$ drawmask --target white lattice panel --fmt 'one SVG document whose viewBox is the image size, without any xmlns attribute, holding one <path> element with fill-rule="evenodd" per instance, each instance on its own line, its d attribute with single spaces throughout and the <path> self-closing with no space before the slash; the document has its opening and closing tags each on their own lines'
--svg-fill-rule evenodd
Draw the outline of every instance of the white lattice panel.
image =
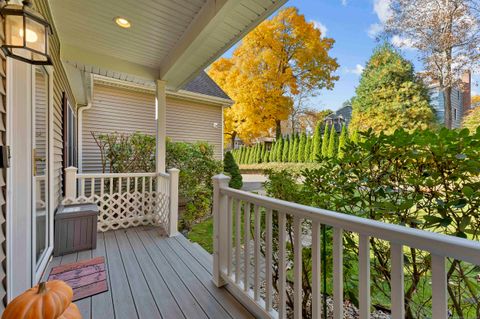
<svg viewBox="0 0 480 319">
<path fill-rule="evenodd" d="M 64 204 L 87 203 L 95 203 L 99 206 L 98 231 L 104 232 L 110 230 L 133 227 L 143 225 L 152 225 L 161 226 L 167 228 L 169 225 L 169 196 L 168 177 L 153 178 L 150 174 L 145 176 L 109 177 L 107 175 L 100 177 L 79 178 L 81 187 L 79 196 L 73 199 L 69 197 L 63 201 Z M 90 190 L 88 195 L 86 195 L 85 188 Z"/>
</svg>

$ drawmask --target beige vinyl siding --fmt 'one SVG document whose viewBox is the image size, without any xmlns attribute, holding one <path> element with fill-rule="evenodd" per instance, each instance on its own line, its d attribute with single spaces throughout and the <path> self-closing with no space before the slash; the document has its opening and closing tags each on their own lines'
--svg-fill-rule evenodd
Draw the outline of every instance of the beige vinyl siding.
<svg viewBox="0 0 480 319">
<path fill-rule="evenodd" d="M 187 142 L 206 141 L 213 145 L 216 159 L 221 159 L 222 155 L 222 107 L 203 104 L 176 99 L 167 98 L 167 107 L 166 114 L 167 118 L 166 125 L 167 136 L 174 141 L 183 141 Z M 217 128 L 214 127 L 214 123 L 217 123 Z"/>
<path fill-rule="evenodd" d="M 102 172 L 99 149 L 91 133 L 111 133 L 115 132 L 128 134 L 139 132 L 152 135 L 156 135 L 155 108 L 155 95 L 146 91 L 131 90 L 127 88 L 105 85 L 96 83 L 94 86 L 92 107 L 83 111 L 82 136 L 82 172 Z M 207 141 L 215 147 L 215 156 L 220 159 L 222 148 L 222 132 L 221 128 L 222 122 L 222 108 L 218 106 L 212 106 L 205 103 L 195 103 L 177 99 L 167 98 L 167 135 L 171 140 L 191 142 L 200 141 Z M 218 123 L 218 128 L 213 128 L 213 123 Z"/>
<path fill-rule="evenodd" d="M 0 284 L 0 313 L 3 312 L 6 301 L 6 269 L 7 265 L 6 256 L 6 202 L 5 198 L 6 192 L 6 169 L 1 167 L 0 172 Z M 0 146 L 6 146 L 6 128 L 5 126 L 6 120 L 6 59 L 2 51 L 0 50 Z M 0 44 L 4 44 L 4 31 L 3 29 L 4 25 L 3 20 L 0 16 Z"/>
<path fill-rule="evenodd" d="M 53 84 L 53 103 L 54 109 L 53 113 L 54 145 L 54 169 L 53 173 L 54 181 L 53 189 L 54 195 L 54 201 L 53 206 L 57 207 L 61 199 L 62 195 L 63 165 L 63 100 L 63 92 L 67 92 L 66 93 L 71 105 L 76 105 L 76 102 L 65 72 L 63 65 L 60 59 L 60 41 L 57 32 L 54 27 L 52 36 L 50 36 L 49 47 L 49 52 L 52 59 L 54 71 Z M 53 26 L 53 21 L 48 4 L 48 0 L 38 0 L 34 2 L 36 10 L 49 20 L 49 21 Z"/>
</svg>

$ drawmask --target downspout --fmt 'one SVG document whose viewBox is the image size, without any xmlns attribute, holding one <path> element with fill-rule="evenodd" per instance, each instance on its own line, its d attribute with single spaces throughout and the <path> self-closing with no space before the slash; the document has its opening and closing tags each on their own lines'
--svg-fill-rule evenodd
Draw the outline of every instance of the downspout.
<svg viewBox="0 0 480 319">
<path fill-rule="evenodd" d="M 77 153 L 78 159 L 78 171 L 80 174 L 83 170 L 83 113 L 84 111 L 89 109 L 92 107 L 92 103 L 88 102 L 87 104 L 77 104 L 77 137 L 78 155 Z"/>
</svg>

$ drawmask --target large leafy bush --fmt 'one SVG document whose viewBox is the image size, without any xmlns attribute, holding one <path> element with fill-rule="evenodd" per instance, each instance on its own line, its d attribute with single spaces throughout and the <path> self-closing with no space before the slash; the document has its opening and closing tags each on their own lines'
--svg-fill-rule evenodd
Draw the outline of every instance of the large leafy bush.
<svg viewBox="0 0 480 319">
<path fill-rule="evenodd" d="M 166 152 L 166 167 L 171 168 L 176 168 L 180 169 L 179 186 L 179 199 L 187 205 L 180 217 L 180 227 L 189 229 L 195 223 L 211 215 L 212 195 L 212 185 L 211 180 L 214 175 L 222 171 L 222 163 L 213 157 L 213 147 L 205 142 L 190 143 L 180 142 L 173 142 L 167 139 Z M 117 132 L 105 134 L 92 134 L 99 148 L 103 172 L 125 173 L 130 172 L 155 172 L 155 137 L 141 133 L 123 134 Z"/>
<path fill-rule="evenodd" d="M 371 131 L 363 133 L 359 143 L 345 142 L 349 151 L 344 153 L 342 159 L 332 158 L 319 158 L 317 168 L 304 170 L 299 178 L 287 172 L 271 172 L 266 188 L 269 195 L 283 199 L 394 224 L 476 240 L 480 240 L 480 129 L 470 135 L 468 130 L 456 131 L 443 129 L 437 132 L 427 130 L 410 133 L 400 129 L 389 135 L 382 134 L 376 135 Z M 405 250 L 405 301 L 407 318 L 431 317 L 430 254 L 410 248 Z M 476 278 L 480 272 L 480 268 L 455 260 L 448 260 L 449 301 L 451 312 L 460 318 L 478 318 L 480 314 L 480 288 Z M 372 304 L 381 309 L 390 308 L 390 248 L 388 243 L 371 238 L 370 243 L 374 257 L 372 261 Z M 351 301 L 356 302 L 358 275 L 356 271 L 358 248 L 358 238 L 353 234 L 347 232 L 344 239 L 345 249 L 345 290 Z M 304 180 L 302 185 L 292 186 L 292 181 Z M 309 263 L 308 257 L 304 264 L 308 277 Z M 328 230 L 325 236 L 328 244 L 330 235 Z M 306 286 L 303 295 L 308 296 L 309 292 Z M 304 227 L 307 232 L 310 226 L 306 222 Z M 327 266 L 327 276 L 331 277 L 331 272 Z M 327 252 L 327 260 L 332 255 Z"/>
</svg>

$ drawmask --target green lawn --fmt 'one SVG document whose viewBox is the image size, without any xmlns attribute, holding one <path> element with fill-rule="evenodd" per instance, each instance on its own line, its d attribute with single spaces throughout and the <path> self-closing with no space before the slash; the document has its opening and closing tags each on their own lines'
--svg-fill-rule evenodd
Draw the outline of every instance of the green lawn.
<svg viewBox="0 0 480 319">
<path fill-rule="evenodd" d="M 196 242 L 212 255 L 213 251 L 213 218 L 209 218 L 204 221 L 192 227 L 192 230 L 188 233 L 188 237 L 192 242 Z"/>
</svg>

